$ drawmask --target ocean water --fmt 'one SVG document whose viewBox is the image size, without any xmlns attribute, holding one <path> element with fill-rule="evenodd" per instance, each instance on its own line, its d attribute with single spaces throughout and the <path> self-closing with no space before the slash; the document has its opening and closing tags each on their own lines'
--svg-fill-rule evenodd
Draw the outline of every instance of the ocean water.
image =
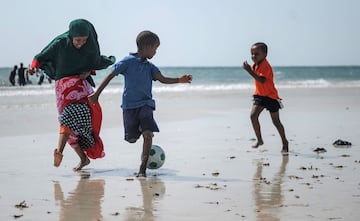
<svg viewBox="0 0 360 221">
<path fill-rule="evenodd" d="M 254 83 L 252 77 L 241 67 L 160 67 L 161 72 L 166 76 L 173 77 L 177 77 L 183 74 L 193 74 L 193 83 L 189 85 L 181 84 L 169 85 L 162 84 L 158 82 L 154 82 L 153 91 L 158 92 L 199 91 L 217 91 L 244 90 L 254 88 Z M 273 67 L 275 84 L 277 88 L 315 88 L 338 87 L 360 87 L 360 66 L 322 66 L 318 67 Z M 35 95 L 54 94 L 53 89 L 54 83 L 50 84 L 45 80 L 41 86 L 37 84 L 39 78 L 34 75 L 29 78 L 32 83 L 22 87 L 18 86 L 11 86 L 8 79 L 11 68 L 4 67 L 0 69 L 0 96 L 31 95 Z M 122 91 L 123 77 L 118 75 L 104 91 L 108 93 L 118 93 Z M 109 69 L 98 71 L 96 76 L 94 76 L 94 82 L 98 85 L 109 72 Z"/>
</svg>

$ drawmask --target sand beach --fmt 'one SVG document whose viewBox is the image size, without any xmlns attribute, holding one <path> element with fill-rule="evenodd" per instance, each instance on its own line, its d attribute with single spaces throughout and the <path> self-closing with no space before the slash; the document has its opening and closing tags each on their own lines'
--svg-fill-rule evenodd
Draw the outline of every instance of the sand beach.
<svg viewBox="0 0 360 221">
<path fill-rule="evenodd" d="M 189 91 L 162 93 L 153 93 L 158 106 L 155 115 L 161 133 L 155 134 L 154 143 L 164 148 L 166 155 L 166 161 L 163 167 L 157 170 L 149 170 L 147 179 L 138 179 L 133 176 L 139 165 L 142 141 L 130 145 L 123 140 L 122 113 L 120 108 L 121 94 L 104 93 L 100 100 L 103 110 L 103 122 L 101 136 L 105 145 L 106 158 L 93 161 L 80 172 L 73 172 L 72 168 L 78 163 L 77 156 L 68 145 L 65 150 L 63 162 L 59 168 L 53 167 L 52 152 L 57 143 L 58 129 L 54 95 L 50 94 L 31 96 L 21 95 L 8 97 L 3 95 L 0 100 L 0 181 L 0 220 L 64 220 L 68 221 L 99 220 L 152 220 L 156 221 L 181 220 L 189 221 L 216 220 L 255 220 L 259 221 L 284 220 L 358 220 L 360 216 L 360 152 L 359 139 L 360 87 L 335 87 L 331 88 L 284 88 L 279 91 L 285 107 L 280 113 L 289 141 L 290 152 L 288 156 L 282 156 L 280 138 L 267 112 L 262 113 L 260 120 L 265 144 L 257 149 L 251 148 L 254 136 L 249 117 L 252 89 L 224 91 Z M 331 144 L 338 139 L 349 141 L 353 146 L 336 147 Z M 313 152 L 317 148 L 324 148 L 326 152 Z"/>
</svg>

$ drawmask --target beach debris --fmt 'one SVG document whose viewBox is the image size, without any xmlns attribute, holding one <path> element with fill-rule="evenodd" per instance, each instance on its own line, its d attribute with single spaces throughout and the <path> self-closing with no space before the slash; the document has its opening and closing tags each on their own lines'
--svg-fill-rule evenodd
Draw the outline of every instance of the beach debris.
<svg viewBox="0 0 360 221">
<path fill-rule="evenodd" d="M 348 147 L 352 145 L 352 143 L 350 142 L 339 139 L 335 141 L 334 140 L 333 144 L 335 147 L 344 146 Z"/>
<path fill-rule="evenodd" d="M 24 200 L 18 204 L 15 205 L 15 207 L 21 209 L 30 207 L 26 204 L 26 201 Z"/>
<path fill-rule="evenodd" d="M 220 175 L 220 173 L 218 172 L 214 172 L 213 171 L 212 176 L 216 177 Z"/>
<path fill-rule="evenodd" d="M 260 183 L 270 184 L 272 183 L 265 178 L 264 177 L 260 177 L 259 181 L 260 179 Z"/>
<path fill-rule="evenodd" d="M 342 154 L 341 157 L 351 157 L 351 155 L 346 154 Z"/>
<path fill-rule="evenodd" d="M 20 214 L 22 215 L 13 215 L 14 218 L 17 219 L 22 217 L 24 215 Z"/>
<path fill-rule="evenodd" d="M 199 185 L 201 184 L 197 184 L 193 187 L 196 188 L 203 188 L 205 186 Z"/>
<path fill-rule="evenodd" d="M 325 177 L 325 175 L 313 175 L 312 178 L 317 179 Z"/>
<path fill-rule="evenodd" d="M 303 170 L 318 170 L 320 169 L 312 166 L 312 165 L 309 167 L 302 166 L 298 169 Z"/>
<path fill-rule="evenodd" d="M 291 179 L 303 179 L 303 178 L 295 175 L 294 175 L 287 176 Z"/>
<path fill-rule="evenodd" d="M 324 148 L 318 147 L 312 151 L 315 151 L 313 152 L 322 153 L 326 152 L 328 151 Z"/>
<path fill-rule="evenodd" d="M 215 202 L 204 202 L 207 204 L 212 204 L 219 205 L 219 202 L 217 201 Z"/>
<path fill-rule="evenodd" d="M 338 166 L 334 166 L 334 168 L 339 169 L 341 169 L 345 167 L 342 165 L 336 165 Z"/>
<path fill-rule="evenodd" d="M 204 188 L 212 190 L 218 190 L 223 188 L 221 187 L 216 183 L 210 183 L 210 184 L 205 186 L 198 184 L 195 185 L 194 188 Z M 226 185 L 225 185 L 222 187 L 226 187 Z"/>
<path fill-rule="evenodd" d="M 126 178 L 126 181 L 134 181 L 134 178 Z"/>
<path fill-rule="evenodd" d="M 270 166 L 270 163 L 263 163 L 263 166 Z"/>
<path fill-rule="evenodd" d="M 237 157 L 233 156 L 228 157 L 231 159 L 235 159 Z"/>
<path fill-rule="evenodd" d="M 120 215 L 120 213 L 118 212 L 116 212 L 109 215 L 116 216 Z"/>
</svg>

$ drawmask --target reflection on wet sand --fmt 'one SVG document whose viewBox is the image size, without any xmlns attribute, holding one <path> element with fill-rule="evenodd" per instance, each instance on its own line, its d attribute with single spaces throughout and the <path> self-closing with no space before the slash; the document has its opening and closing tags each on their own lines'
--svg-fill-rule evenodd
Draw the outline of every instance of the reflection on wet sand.
<svg viewBox="0 0 360 221">
<path fill-rule="evenodd" d="M 287 164 L 289 159 L 289 155 L 283 155 L 282 158 L 282 162 L 278 172 L 273 176 L 272 180 L 266 178 L 262 175 L 264 164 L 262 160 L 257 162 L 257 169 L 254 175 L 253 184 L 254 182 L 254 198 L 256 206 L 257 218 L 258 221 L 279 221 L 280 219 L 278 216 L 279 211 L 279 207 L 283 204 L 283 195 L 281 187 L 283 178 L 285 174 Z"/>
<path fill-rule="evenodd" d="M 151 221 L 156 220 L 156 214 L 153 213 L 157 210 L 155 205 L 158 200 L 162 199 L 165 193 L 166 188 L 164 182 L 157 178 L 142 178 L 137 180 L 141 183 L 140 184 L 142 193 L 143 205 L 138 207 L 130 207 L 126 208 L 125 217 L 125 221 L 135 221 L 133 220 L 140 221 L 138 220 L 145 221 Z"/>
<path fill-rule="evenodd" d="M 60 206 L 59 221 L 85 221 L 96 221 L 101 220 L 102 216 L 101 211 L 101 203 L 104 196 L 104 189 L 105 181 L 101 179 L 90 180 L 90 174 L 82 171 L 80 180 L 78 182 L 77 187 L 73 191 L 69 192 L 69 196 L 65 199 L 61 186 L 59 182 L 54 182 L 54 190 L 55 200 L 60 202 Z"/>
</svg>

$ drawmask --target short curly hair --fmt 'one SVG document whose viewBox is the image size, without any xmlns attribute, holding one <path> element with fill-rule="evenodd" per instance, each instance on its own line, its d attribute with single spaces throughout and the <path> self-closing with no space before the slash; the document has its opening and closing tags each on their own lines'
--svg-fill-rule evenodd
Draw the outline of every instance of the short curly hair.
<svg viewBox="0 0 360 221">
<path fill-rule="evenodd" d="M 138 50 L 142 50 L 144 47 L 145 46 L 160 45 L 160 40 L 158 36 L 154 33 L 150 31 L 146 30 L 139 33 L 136 39 L 136 43 L 138 48 Z"/>
<path fill-rule="evenodd" d="M 261 49 L 260 50 L 266 54 L 267 54 L 268 50 L 268 48 L 266 44 L 262 42 L 256 42 L 258 43 L 254 43 L 253 46 L 253 47 L 257 47 Z"/>
</svg>

